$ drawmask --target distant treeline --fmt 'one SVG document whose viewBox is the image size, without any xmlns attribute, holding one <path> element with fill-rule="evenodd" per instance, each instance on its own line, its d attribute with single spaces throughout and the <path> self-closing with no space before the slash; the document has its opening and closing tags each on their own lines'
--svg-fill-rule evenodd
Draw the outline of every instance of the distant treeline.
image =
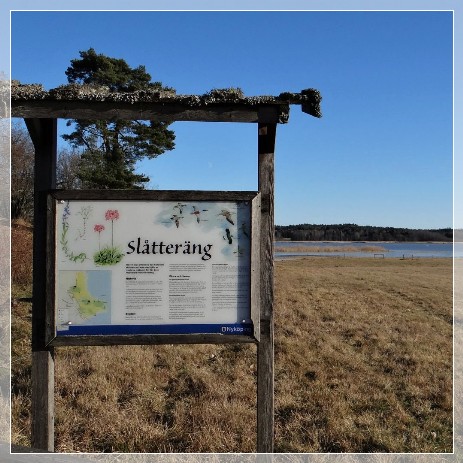
<svg viewBox="0 0 463 463">
<path fill-rule="evenodd" d="M 428 241 L 451 242 L 453 238 L 453 232 L 452 228 L 437 229 L 413 229 L 386 227 L 368 226 L 361 226 L 353 224 L 324 225 L 306 224 L 298 224 L 300 225 L 278 226 L 275 227 L 275 240 L 281 240 L 304 241 L 393 241 L 416 242 Z"/>
</svg>

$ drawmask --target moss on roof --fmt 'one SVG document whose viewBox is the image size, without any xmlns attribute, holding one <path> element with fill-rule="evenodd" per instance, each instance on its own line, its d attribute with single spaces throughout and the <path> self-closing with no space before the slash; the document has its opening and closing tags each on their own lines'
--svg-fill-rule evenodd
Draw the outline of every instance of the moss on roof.
<svg viewBox="0 0 463 463">
<path fill-rule="evenodd" d="M 132 92 L 112 92 L 107 86 L 71 84 L 63 85 L 46 91 L 41 84 L 22 84 L 18 81 L 11 81 L 11 98 L 13 102 L 45 100 L 50 101 L 75 101 L 127 103 L 148 103 L 179 104 L 186 107 L 197 108 L 217 104 L 238 105 L 255 107 L 261 105 L 284 105 L 297 104 L 301 105 L 303 111 L 315 117 L 321 117 L 320 103 L 322 98 L 319 92 L 314 89 L 303 90 L 299 93 L 284 92 L 277 96 L 257 96 L 245 97 L 240 88 L 213 89 L 202 95 L 179 95 L 170 90 L 166 91 L 155 89 L 140 90 Z"/>
</svg>

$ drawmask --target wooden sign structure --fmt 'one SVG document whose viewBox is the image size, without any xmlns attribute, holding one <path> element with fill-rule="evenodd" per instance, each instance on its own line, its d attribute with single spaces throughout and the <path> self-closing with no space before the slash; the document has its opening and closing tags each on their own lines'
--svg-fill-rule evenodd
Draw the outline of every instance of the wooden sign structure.
<svg viewBox="0 0 463 463">
<path fill-rule="evenodd" d="M 258 127 L 258 186 L 260 210 L 259 314 L 259 336 L 253 341 L 257 343 L 257 453 L 272 453 L 274 440 L 274 350 L 273 305 L 274 177 L 274 155 L 277 124 L 289 122 L 289 104 L 300 104 L 303 111 L 315 117 L 321 117 L 320 108 L 321 96 L 317 90 L 310 89 L 297 93 L 286 92 L 274 97 L 244 97 L 233 90 L 214 90 L 204 95 L 176 95 L 145 91 L 126 93 L 111 93 L 107 88 L 72 84 L 45 91 L 41 85 L 23 85 L 13 81 L 11 92 L 12 117 L 24 118 L 35 149 L 33 273 L 32 346 L 32 447 L 54 451 L 54 348 L 47 335 L 52 329 L 49 314 L 52 310 L 49 292 L 55 283 L 49 280 L 54 273 L 55 262 L 47 257 L 50 216 L 47 212 L 50 191 L 56 188 L 57 118 L 110 120 L 121 119 L 165 121 L 234 122 L 256 123 Z M 234 337 L 221 336 L 219 340 L 199 336 L 196 342 L 227 342 Z"/>
<path fill-rule="evenodd" d="M 243 192 L 116 190 L 70 191 L 56 190 L 48 195 L 48 258 L 54 265 L 49 265 L 47 304 L 47 323 L 46 343 L 51 346 L 132 344 L 258 342 L 260 336 L 260 194 L 256 192 Z"/>
</svg>

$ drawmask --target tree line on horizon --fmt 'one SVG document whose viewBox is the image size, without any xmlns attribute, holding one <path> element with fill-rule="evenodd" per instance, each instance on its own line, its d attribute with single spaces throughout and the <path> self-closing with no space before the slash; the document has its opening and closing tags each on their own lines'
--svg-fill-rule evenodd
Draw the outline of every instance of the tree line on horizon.
<svg viewBox="0 0 463 463">
<path fill-rule="evenodd" d="M 431 229 L 415 229 L 388 227 L 370 226 L 351 224 L 320 225 L 313 224 L 284 225 L 276 225 L 275 230 L 275 239 L 280 240 L 303 241 L 391 241 L 414 242 L 427 242 L 431 241 L 448 242 L 452 242 L 453 238 L 453 228 Z"/>
</svg>

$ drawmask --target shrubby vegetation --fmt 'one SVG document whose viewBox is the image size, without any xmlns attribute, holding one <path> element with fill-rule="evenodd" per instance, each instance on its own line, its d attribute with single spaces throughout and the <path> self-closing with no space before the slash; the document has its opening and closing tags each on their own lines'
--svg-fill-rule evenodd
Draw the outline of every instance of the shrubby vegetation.
<svg viewBox="0 0 463 463">
<path fill-rule="evenodd" d="M 34 147 L 27 131 L 24 127 L 18 124 L 14 124 L 11 129 L 11 215 L 12 219 L 21 218 L 27 220 L 32 220 L 34 202 L 33 197 L 34 193 L 33 189 L 34 185 Z"/>
<path fill-rule="evenodd" d="M 276 240 L 288 239 L 294 241 L 384 241 L 425 242 L 432 241 L 447 242 L 451 242 L 453 238 L 453 231 L 451 228 L 435 229 L 415 229 L 369 226 L 361 226 L 354 224 L 320 225 L 309 224 L 298 224 L 300 225 L 276 226 L 275 235 Z"/>
<path fill-rule="evenodd" d="M 33 219 L 34 197 L 34 148 L 28 132 L 26 128 L 22 123 L 17 122 L 12 124 L 11 131 L 11 199 L 10 203 L 11 213 L 11 220 L 21 219 L 32 223 Z M 57 164 L 57 187 L 65 189 L 75 189 L 84 188 L 88 186 L 79 179 L 78 174 L 80 167 L 81 156 L 76 150 L 70 149 L 60 149 L 58 153 Z M 8 216 L 7 209 L 4 205 L 1 211 L 5 210 L 4 215 Z"/>
</svg>

